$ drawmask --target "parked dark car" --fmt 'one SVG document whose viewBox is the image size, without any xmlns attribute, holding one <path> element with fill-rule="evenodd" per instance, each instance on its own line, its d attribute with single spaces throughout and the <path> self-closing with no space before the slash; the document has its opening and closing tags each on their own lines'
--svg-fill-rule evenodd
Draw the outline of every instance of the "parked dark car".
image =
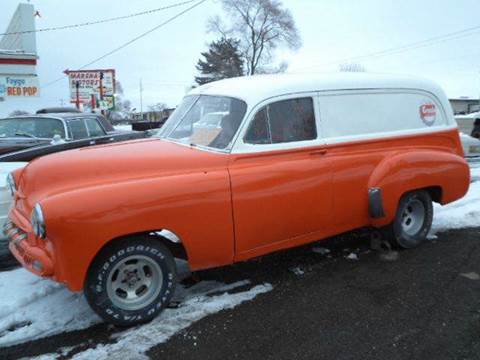
<svg viewBox="0 0 480 360">
<path fill-rule="evenodd" d="M 150 137 L 149 132 L 143 132 L 134 131 L 130 132 L 118 132 L 103 136 L 78 140 L 74 140 L 61 143 L 41 145 L 29 148 L 0 155 L 0 162 L 28 162 L 38 157 L 62 151 L 96 145 L 100 145 L 109 143 L 140 139 Z"/>
<path fill-rule="evenodd" d="M 477 118 L 474 123 L 474 127 L 472 131 L 471 136 L 475 138 L 480 139 L 480 118 Z"/>
<path fill-rule="evenodd" d="M 0 154 L 8 153 L 36 146 L 48 144 L 55 142 L 67 142 L 84 139 L 102 137 L 113 135 L 118 133 L 106 118 L 100 115 L 94 114 L 72 112 L 56 113 L 50 113 L 46 112 L 41 114 L 11 117 L 0 119 Z"/>
</svg>

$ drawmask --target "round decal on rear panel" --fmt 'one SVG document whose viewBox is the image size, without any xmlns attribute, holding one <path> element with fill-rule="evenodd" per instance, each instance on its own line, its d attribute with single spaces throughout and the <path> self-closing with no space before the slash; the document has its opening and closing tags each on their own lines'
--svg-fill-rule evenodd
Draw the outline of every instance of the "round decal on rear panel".
<svg viewBox="0 0 480 360">
<path fill-rule="evenodd" d="M 428 126 L 432 126 L 435 122 L 436 120 L 437 112 L 436 105 L 432 102 L 424 102 L 420 107 L 419 111 L 420 113 L 420 117 L 424 123 Z"/>
</svg>

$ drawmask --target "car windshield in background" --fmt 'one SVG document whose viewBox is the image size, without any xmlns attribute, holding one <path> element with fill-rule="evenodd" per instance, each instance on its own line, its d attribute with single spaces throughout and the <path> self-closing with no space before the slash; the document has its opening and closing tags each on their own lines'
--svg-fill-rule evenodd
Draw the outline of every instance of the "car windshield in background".
<svg viewBox="0 0 480 360">
<path fill-rule="evenodd" d="M 223 150 L 229 147 L 245 115 L 247 107 L 246 103 L 235 98 L 215 96 L 187 96 L 182 102 L 169 119 L 162 130 L 158 135 L 163 138 L 187 144 L 206 147 Z"/>
<path fill-rule="evenodd" d="M 0 138 L 26 137 L 35 138 L 53 138 L 56 134 L 65 139 L 65 130 L 62 121 L 57 119 L 41 118 L 9 118 L 0 120 Z"/>
</svg>

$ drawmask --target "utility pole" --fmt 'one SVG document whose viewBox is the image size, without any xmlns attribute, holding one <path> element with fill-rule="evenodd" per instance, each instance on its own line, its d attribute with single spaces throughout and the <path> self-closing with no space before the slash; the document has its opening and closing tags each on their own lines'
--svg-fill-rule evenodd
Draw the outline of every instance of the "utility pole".
<svg viewBox="0 0 480 360">
<path fill-rule="evenodd" d="M 139 88 L 140 92 L 140 107 L 141 119 L 143 122 L 143 89 L 142 78 L 140 78 Z"/>
</svg>

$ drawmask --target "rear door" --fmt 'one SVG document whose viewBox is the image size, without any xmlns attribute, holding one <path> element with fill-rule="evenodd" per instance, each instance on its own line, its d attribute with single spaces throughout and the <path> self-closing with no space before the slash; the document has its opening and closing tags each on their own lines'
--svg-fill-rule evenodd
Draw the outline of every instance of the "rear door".
<svg viewBox="0 0 480 360">
<path fill-rule="evenodd" d="M 246 258 L 267 253 L 276 249 L 292 246 L 307 241 L 307 237 L 326 232 L 330 224 L 332 200 L 331 165 L 321 139 L 318 123 L 318 113 L 315 94 L 304 94 L 274 99 L 261 105 L 253 112 L 252 118 L 241 132 L 229 168 L 231 180 L 237 259 Z"/>
<path fill-rule="evenodd" d="M 88 138 L 89 136 L 87 128 L 83 118 L 79 118 L 77 119 L 73 119 L 68 121 L 68 125 L 70 134 L 70 137 L 74 140 L 78 140 Z"/>
</svg>

